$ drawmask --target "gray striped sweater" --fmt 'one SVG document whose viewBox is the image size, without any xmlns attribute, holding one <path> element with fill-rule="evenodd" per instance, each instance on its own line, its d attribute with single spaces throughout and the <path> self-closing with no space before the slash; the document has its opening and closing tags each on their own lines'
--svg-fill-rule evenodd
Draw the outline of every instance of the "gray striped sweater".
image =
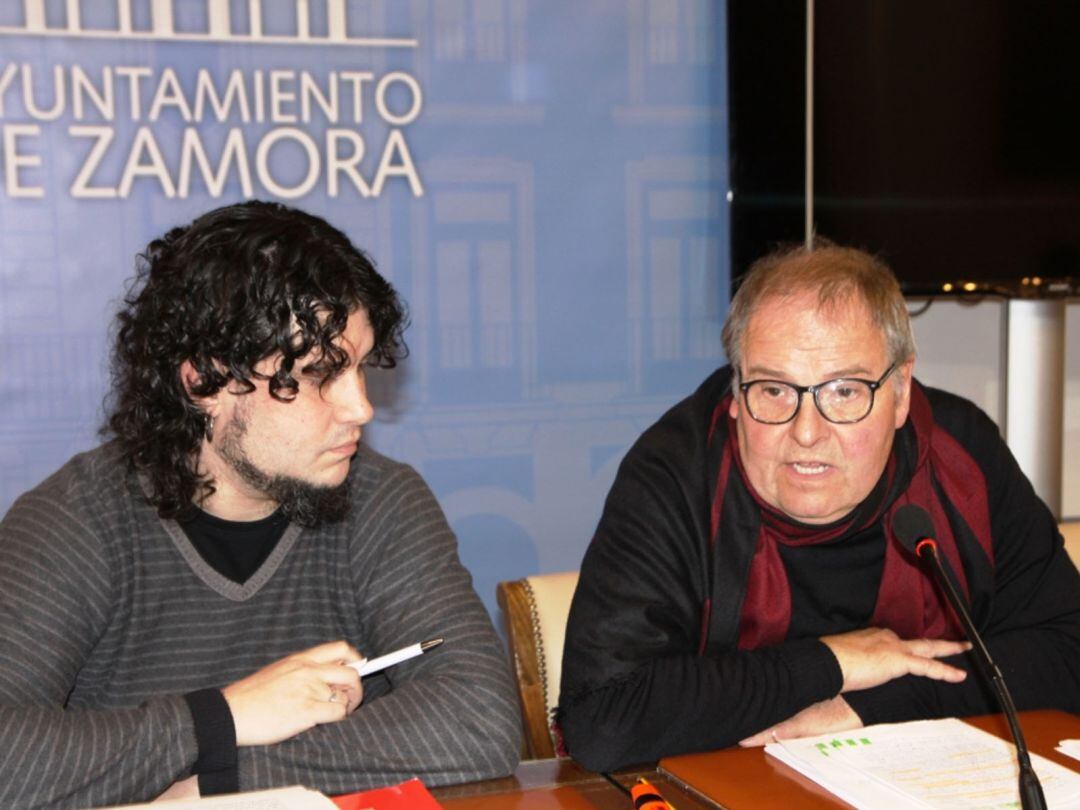
<svg viewBox="0 0 1080 810">
<path fill-rule="evenodd" d="M 365 680 L 364 704 L 343 722 L 316 727 L 278 745 L 239 748 L 238 765 L 242 790 L 298 783 L 337 793 L 419 777 L 430 786 L 508 774 L 516 763 L 520 739 L 519 716 L 505 655 L 456 551 L 456 542 L 430 490 L 412 469 L 362 447 L 350 470 L 351 512 L 344 523 L 317 529 L 290 527 L 262 567 L 242 586 L 224 578 L 204 562 L 175 522 L 159 520 L 110 444 L 76 457 L 14 505 L 0 525 L 0 808 L 73 807 L 147 800 L 189 773 L 198 753 L 185 692 L 227 685 L 282 657 L 326 641 L 343 638 L 371 657 L 436 635 L 447 638 L 443 647 Z"/>
</svg>

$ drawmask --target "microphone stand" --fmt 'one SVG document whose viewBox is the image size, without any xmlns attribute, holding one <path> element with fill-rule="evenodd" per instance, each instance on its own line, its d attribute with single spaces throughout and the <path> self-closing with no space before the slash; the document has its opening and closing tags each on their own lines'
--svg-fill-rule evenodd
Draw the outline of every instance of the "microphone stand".
<svg viewBox="0 0 1080 810">
<path fill-rule="evenodd" d="M 945 566 L 948 562 L 939 558 L 936 542 L 928 538 L 919 541 L 915 549 L 919 559 L 928 562 L 933 575 L 960 620 L 982 666 L 997 694 L 1015 742 L 1020 772 L 1019 779 L 1019 790 L 1022 810 L 1046 810 L 1047 805 L 1040 783 L 1031 763 L 1029 752 L 1018 718 L 1015 706 L 1000 670 L 994 662 L 974 624 L 954 583 L 953 577 Z"/>
</svg>

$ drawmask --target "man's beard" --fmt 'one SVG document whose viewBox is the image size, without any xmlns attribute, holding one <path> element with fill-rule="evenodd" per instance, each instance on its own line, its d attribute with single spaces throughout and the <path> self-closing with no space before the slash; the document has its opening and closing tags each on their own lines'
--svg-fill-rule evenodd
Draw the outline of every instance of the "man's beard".
<svg viewBox="0 0 1080 810">
<path fill-rule="evenodd" d="M 338 485 L 322 486 L 291 476 L 270 474 L 260 469 L 249 459 L 242 446 L 241 440 L 247 431 L 247 422 L 238 412 L 221 433 L 216 443 L 219 454 L 248 485 L 279 504 L 283 515 L 290 521 L 307 528 L 340 521 L 347 515 L 349 508 L 348 484 L 347 480 Z"/>
</svg>

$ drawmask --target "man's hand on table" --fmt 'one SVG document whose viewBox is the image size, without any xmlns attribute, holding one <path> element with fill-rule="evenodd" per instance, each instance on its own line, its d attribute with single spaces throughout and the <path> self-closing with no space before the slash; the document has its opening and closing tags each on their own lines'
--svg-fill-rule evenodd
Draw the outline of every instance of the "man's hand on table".
<svg viewBox="0 0 1080 810">
<path fill-rule="evenodd" d="M 862 727 L 862 721 L 841 695 L 831 699 L 814 704 L 786 720 L 738 743 L 743 747 L 762 746 L 779 740 L 810 736 Z"/>
<path fill-rule="evenodd" d="M 834 654 L 840 666 L 843 677 L 841 693 L 871 688 L 909 674 L 954 683 L 965 680 L 967 672 L 936 659 L 965 652 L 972 648 L 969 642 L 923 639 L 902 640 L 894 631 L 882 628 L 867 628 L 850 632 L 821 638 Z"/>
</svg>

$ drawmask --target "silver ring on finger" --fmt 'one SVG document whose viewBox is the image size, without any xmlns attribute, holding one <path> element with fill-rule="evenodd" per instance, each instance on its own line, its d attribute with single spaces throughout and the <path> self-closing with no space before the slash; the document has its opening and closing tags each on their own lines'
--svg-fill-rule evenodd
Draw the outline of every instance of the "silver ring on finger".
<svg viewBox="0 0 1080 810">
<path fill-rule="evenodd" d="M 329 697 L 327 698 L 327 702 L 336 703 L 338 700 L 338 692 L 331 687 L 331 692 Z"/>
</svg>

